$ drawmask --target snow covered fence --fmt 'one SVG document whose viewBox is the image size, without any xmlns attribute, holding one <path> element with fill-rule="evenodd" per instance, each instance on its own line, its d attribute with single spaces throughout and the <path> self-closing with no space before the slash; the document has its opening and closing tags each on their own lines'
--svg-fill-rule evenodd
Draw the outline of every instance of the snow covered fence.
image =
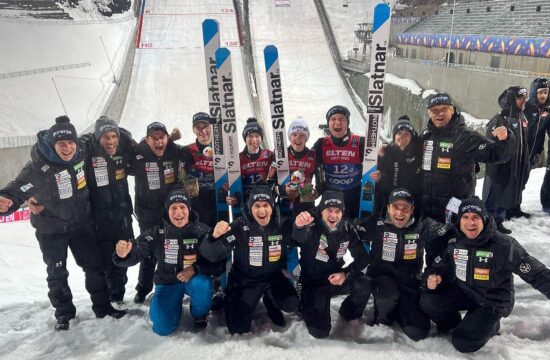
<svg viewBox="0 0 550 360">
<path fill-rule="evenodd" d="M 5 73 L 0 74 L 0 79 L 5 79 L 9 78 L 26 76 L 35 74 L 52 72 L 55 71 L 59 71 L 78 68 L 82 68 L 91 66 L 91 62 L 85 62 L 83 63 L 70 64 L 64 65 L 60 65 L 51 67 L 47 67 L 15 72 Z"/>
</svg>

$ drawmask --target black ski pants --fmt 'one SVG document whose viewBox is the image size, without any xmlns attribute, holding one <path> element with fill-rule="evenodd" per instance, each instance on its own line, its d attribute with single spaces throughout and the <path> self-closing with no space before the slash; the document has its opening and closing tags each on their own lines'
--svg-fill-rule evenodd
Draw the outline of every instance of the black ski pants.
<svg viewBox="0 0 550 360">
<path fill-rule="evenodd" d="M 400 325 L 404 333 L 410 338 L 415 341 L 421 340 L 427 337 L 431 326 L 429 318 L 422 310 L 419 305 L 420 297 L 420 288 L 411 284 L 402 284 L 392 277 L 388 276 L 378 276 L 373 278 L 373 285 L 372 290 L 375 306 L 375 321 L 380 324 L 391 325 L 395 320 Z"/>
<path fill-rule="evenodd" d="M 140 296 L 144 297 L 148 294 L 153 290 L 153 280 L 156 267 L 157 261 L 154 257 L 149 257 L 141 260 L 139 267 L 138 282 L 135 288 Z M 139 221 L 140 234 L 151 228 L 158 224 L 153 221 Z M 159 221 L 158 225 L 162 225 L 162 218 L 158 219 L 155 219 Z"/>
<path fill-rule="evenodd" d="M 114 232 L 112 228 L 116 228 L 116 224 L 103 222 L 96 225 L 96 235 L 101 256 L 106 281 L 108 286 L 110 301 L 118 302 L 123 300 L 125 292 L 125 285 L 128 279 L 126 274 L 128 268 L 115 266 L 112 259 L 116 244 L 120 240 L 131 240 L 129 239 L 119 239 L 116 232 Z M 129 215 L 124 221 L 128 221 L 131 227 L 132 218 Z"/>
<path fill-rule="evenodd" d="M 48 296 L 52 305 L 55 309 L 55 318 L 60 321 L 67 321 L 75 317 L 76 310 L 72 300 L 72 293 L 68 283 L 68 271 L 66 265 L 68 250 L 70 248 L 77 265 L 82 268 L 85 274 L 85 286 L 91 298 L 93 311 L 97 317 L 102 317 L 108 314 L 111 309 L 106 281 L 102 268 L 101 258 L 93 229 L 89 227 L 84 227 L 75 231 L 59 234 L 44 234 L 37 230 L 35 234 L 43 256 L 43 260 L 47 267 Z"/>
<path fill-rule="evenodd" d="M 436 324 L 439 330 L 443 332 L 448 331 L 454 328 L 452 336 L 452 344 L 459 351 L 464 353 L 475 352 L 485 345 L 500 329 L 500 315 L 495 313 L 493 309 L 490 305 L 480 306 L 466 296 L 459 287 L 453 284 L 443 286 L 435 291 L 431 291 L 423 294 L 420 301 L 420 305 L 423 310 Z M 459 311 L 466 310 L 466 315 L 462 319 Z"/>
<path fill-rule="evenodd" d="M 318 282 L 306 282 L 302 283 L 301 306 L 302 315 L 309 333 L 314 337 L 319 338 L 325 338 L 329 336 L 331 328 L 330 301 L 333 296 L 342 295 L 345 290 L 349 289 L 349 294 L 342 303 L 339 312 L 340 316 L 348 321 L 360 318 L 362 315 L 367 304 L 371 289 L 371 281 L 363 274 L 349 276 L 345 283 L 340 286 L 332 285 L 328 281 Z"/>
<path fill-rule="evenodd" d="M 280 272 L 269 279 L 265 281 L 253 280 L 245 278 L 238 274 L 231 272 L 229 275 L 228 284 L 225 290 L 226 294 L 225 313 L 226 322 L 228 329 L 231 334 L 241 334 L 250 332 L 252 319 L 257 305 L 262 297 L 264 297 L 264 302 L 285 312 L 295 312 L 298 306 L 298 300 L 296 291 L 290 281 Z"/>
</svg>

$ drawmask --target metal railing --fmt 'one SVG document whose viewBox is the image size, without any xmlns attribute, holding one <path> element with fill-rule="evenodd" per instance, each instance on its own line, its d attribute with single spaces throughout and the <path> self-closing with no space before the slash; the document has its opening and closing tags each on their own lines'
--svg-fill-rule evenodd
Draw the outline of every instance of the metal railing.
<svg viewBox="0 0 550 360">
<path fill-rule="evenodd" d="M 37 138 L 36 135 L 27 135 L 23 136 L 0 137 L 0 148 L 12 148 L 28 146 L 32 145 L 37 142 L 36 141 Z"/>
<path fill-rule="evenodd" d="M 63 65 L 34 69 L 22 71 L 13 72 L 0 74 L 0 79 L 5 79 L 9 78 L 26 76 L 35 74 L 59 71 L 78 68 L 82 68 L 91 66 L 91 62 L 82 63 Z"/>
<path fill-rule="evenodd" d="M 518 76 L 527 77 L 549 77 L 550 73 L 544 73 L 511 69 L 501 68 L 485 67 L 481 66 L 473 65 L 450 63 L 448 67 L 463 69 L 482 72 L 495 73 Z M 393 57 L 393 58 L 388 59 L 392 61 L 404 62 L 445 67 L 446 63 L 443 61 L 438 61 L 415 59 L 410 59 Z"/>
</svg>

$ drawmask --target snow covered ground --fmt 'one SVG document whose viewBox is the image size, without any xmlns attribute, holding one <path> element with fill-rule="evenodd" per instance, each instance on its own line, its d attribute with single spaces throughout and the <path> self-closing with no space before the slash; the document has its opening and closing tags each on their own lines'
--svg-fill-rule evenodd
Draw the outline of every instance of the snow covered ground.
<svg viewBox="0 0 550 360">
<path fill-rule="evenodd" d="M 213 315 L 206 330 L 199 334 L 193 334 L 187 301 L 180 328 L 172 335 L 164 338 L 152 333 L 146 306 L 134 306 L 132 302 L 138 267 L 130 268 L 126 299 L 130 309 L 129 315 L 119 320 L 94 318 L 84 286 L 84 275 L 71 258 L 69 262 L 70 282 L 78 315 L 68 332 L 54 332 L 53 310 L 48 300 L 45 269 L 33 230 L 28 222 L 0 224 L 2 253 L 0 262 L 0 359 L 145 359 L 157 356 L 185 358 L 210 359 L 316 359 L 356 358 L 383 359 L 456 359 L 465 357 L 454 350 L 447 335 L 438 335 L 433 328 L 431 337 L 416 343 L 408 339 L 397 326 L 366 326 L 363 320 L 349 325 L 338 320 L 337 310 L 342 298 L 335 299 L 332 304 L 333 332 L 327 340 L 316 340 L 309 335 L 304 324 L 296 314 L 287 316 L 287 327 L 281 328 L 273 327 L 260 303 L 251 334 L 233 337 L 228 334 L 220 314 Z M 480 359 L 547 359 L 550 352 L 550 301 L 516 276 L 516 305 L 510 317 L 502 320 L 501 335 L 493 338 L 483 349 L 467 358 Z M 550 217 L 541 212 L 538 196 L 545 169 L 536 169 L 532 173 L 524 195 L 523 209 L 534 214 L 531 219 L 515 220 L 505 223 L 529 252 L 546 264 L 550 265 L 549 239 Z M 364 318 L 372 315 L 372 303 L 368 305 Z M 481 192 L 482 184 L 480 180 L 476 188 Z"/>
</svg>

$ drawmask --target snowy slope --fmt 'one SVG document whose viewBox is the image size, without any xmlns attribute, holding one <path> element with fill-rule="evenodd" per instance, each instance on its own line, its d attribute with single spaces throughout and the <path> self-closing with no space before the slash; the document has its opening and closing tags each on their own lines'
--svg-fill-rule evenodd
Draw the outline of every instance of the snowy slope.
<svg viewBox="0 0 550 360">
<path fill-rule="evenodd" d="M 127 44 L 130 40 L 136 19 L 126 14 L 108 20 L 90 21 L 94 14 L 88 14 L 87 21 L 56 21 L 24 19 L 8 19 L 0 17 L 0 41 L 2 45 L 2 54 L 0 58 L 0 74 L 82 63 L 91 63 L 87 67 L 0 79 L 0 116 L 3 125 L 0 129 L 0 137 L 19 135 L 32 135 L 52 123 L 54 118 L 64 112 L 52 80 L 54 79 L 68 114 L 78 131 L 84 129 L 99 116 L 105 102 L 114 86 L 112 72 L 100 39 L 102 37 L 114 70 L 118 75 Z M 73 13 L 76 18 L 79 12 L 74 9 Z"/>
<path fill-rule="evenodd" d="M 147 124 L 156 121 L 163 122 L 168 128 L 179 127 L 182 131 L 182 144 L 191 143 L 195 138 L 191 128 L 191 119 L 193 114 L 200 111 L 208 112 L 208 106 L 201 24 L 205 18 L 217 19 L 220 25 L 221 44 L 231 50 L 237 115 L 240 130 L 252 112 L 244 76 L 238 37 L 236 18 L 231 0 L 186 1 L 182 0 L 148 0 L 145 4 L 145 12 L 142 29 L 140 48 L 136 50 L 135 66 L 126 106 L 120 125 L 130 130 L 136 139 L 144 137 Z"/>
<path fill-rule="evenodd" d="M 354 132 L 364 133 L 364 123 L 351 100 L 336 69 L 329 50 L 316 9 L 312 1 L 290 1 L 291 7 L 276 7 L 274 1 L 250 1 L 250 20 L 254 58 L 257 71 L 258 92 L 261 98 L 261 105 L 264 119 L 270 119 L 270 115 L 266 85 L 263 50 L 266 45 L 272 44 L 278 47 L 281 72 L 285 117 L 288 122 L 300 115 L 309 122 L 311 134 L 309 143 L 310 147 L 316 139 L 322 135 L 317 125 L 326 123 L 325 114 L 331 106 L 338 104 L 347 106 L 351 112 L 351 127 Z M 272 136 L 269 130 L 268 140 L 272 142 Z"/>
<path fill-rule="evenodd" d="M 465 357 L 453 349 L 449 337 L 436 334 L 433 328 L 431 338 L 416 343 L 406 338 L 397 326 L 366 326 L 363 321 L 348 325 L 338 320 L 337 311 L 341 299 L 335 299 L 332 305 L 333 331 L 328 340 L 317 340 L 310 337 L 303 322 L 295 315 L 288 316 L 288 325 L 283 328 L 272 327 L 260 303 L 251 335 L 230 337 L 219 314 L 213 315 L 205 332 L 198 334 L 192 333 L 187 301 L 181 327 L 170 337 L 159 337 L 152 332 L 146 306 L 131 305 L 137 273 L 137 266 L 130 269 L 126 300 L 130 305 L 130 315 L 120 320 L 94 318 L 84 286 L 83 272 L 75 266 L 74 261 L 69 261 L 70 282 L 77 309 L 77 319 L 71 323 L 71 330 L 63 334 L 53 331 L 53 311 L 47 298 L 46 276 L 34 232 L 28 222 L 15 223 L 0 224 L 2 253 L 0 263 L 0 359 L 149 359 L 156 356 L 166 358 L 207 359 L 336 359 L 344 356 L 350 359 L 364 358 L 375 359 L 457 359 Z M 502 321 L 501 335 L 494 338 L 481 350 L 468 359 L 547 359 L 550 352 L 550 301 L 516 276 L 516 305 L 511 316 Z M 540 211 L 538 195 L 545 169 L 536 169 L 532 173 L 524 195 L 523 209 L 534 214 L 532 219 L 515 220 L 505 223 L 530 253 L 550 266 L 549 246 L 550 218 Z M 372 315 L 372 304 L 368 305 L 364 318 Z M 480 180 L 476 188 L 481 192 L 482 184 Z"/>
</svg>

